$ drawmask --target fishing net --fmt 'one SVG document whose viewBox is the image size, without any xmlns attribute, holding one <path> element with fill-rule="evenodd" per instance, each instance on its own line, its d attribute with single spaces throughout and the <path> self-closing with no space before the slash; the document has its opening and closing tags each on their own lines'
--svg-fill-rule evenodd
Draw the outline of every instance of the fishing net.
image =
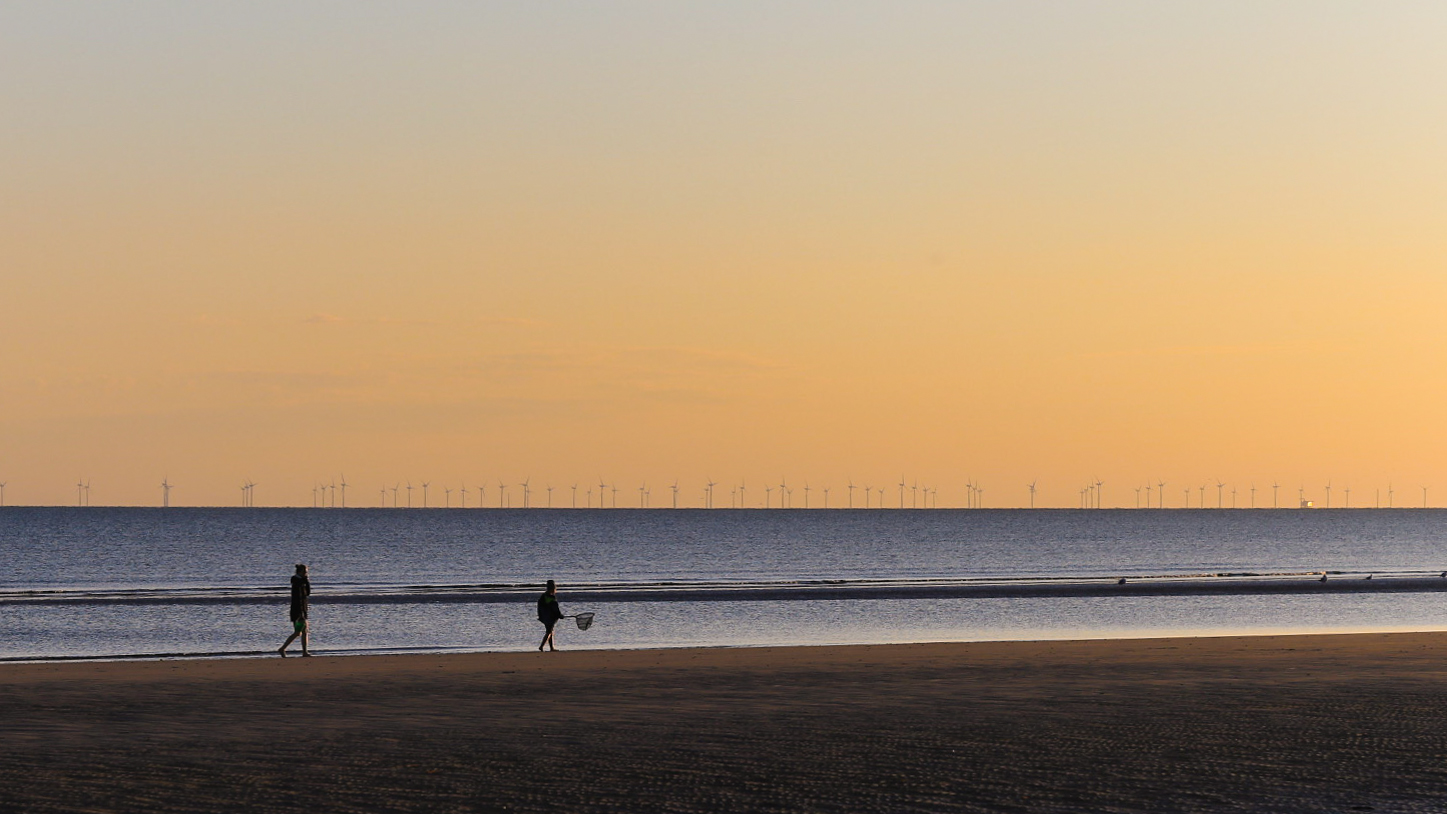
<svg viewBox="0 0 1447 814">
<path fill-rule="evenodd" d="M 576 615 L 575 619 L 578 629 L 583 630 L 587 630 L 592 624 L 594 617 L 594 613 L 588 612 L 590 613 L 581 613 Z"/>
</svg>

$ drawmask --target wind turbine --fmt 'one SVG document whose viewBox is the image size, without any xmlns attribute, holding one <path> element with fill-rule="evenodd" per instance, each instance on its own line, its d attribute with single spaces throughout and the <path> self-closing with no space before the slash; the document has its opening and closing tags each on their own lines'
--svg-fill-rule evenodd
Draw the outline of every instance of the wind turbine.
<svg viewBox="0 0 1447 814">
<path fill-rule="evenodd" d="M 849 493 L 848 500 L 848 508 L 853 509 L 853 496 L 854 490 L 856 487 L 850 478 L 847 488 Z"/>
<path fill-rule="evenodd" d="M 786 480 L 782 475 L 779 487 L 781 499 L 780 509 L 785 509 L 789 508 L 787 500 L 788 494 Z"/>
<path fill-rule="evenodd" d="M 740 497 L 739 504 L 740 508 L 746 508 L 746 480 L 741 479 L 739 490 Z"/>
<path fill-rule="evenodd" d="M 500 479 L 498 483 L 499 495 L 499 508 L 510 508 L 506 502 L 506 493 L 507 485 Z"/>
<path fill-rule="evenodd" d="M 772 508 L 771 503 L 771 495 L 773 487 L 767 484 L 765 485 L 766 499 L 765 508 L 768 509 Z"/>
<path fill-rule="evenodd" d="M 824 496 L 824 506 L 823 508 L 827 510 L 829 507 L 829 499 L 830 487 L 824 487 L 822 491 Z"/>
<path fill-rule="evenodd" d="M 646 483 L 640 486 L 638 490 L 640 494 L 639 503 L 639 508 L 646 508 L 645 499 L 646 487 Z"/>
<path fill-rule="evenodd" d="M 1253 481 L 1250 489 L 1251 495 L 1251 503 L 1250 507 L 1255 510 L 1255 496 L 1256 488 Z"/>
<path fill-rule="evenodd" d="M 678 507 L 679 483 L 677 479 L 676 479 L 670 488 L 672 491 L 672 508 L 676 510 Z"/>
<path fill-rule="evenodd" d="M 554 485 L 548 484 L 546 488 L 548 493 L 548 499 L 547 508 L 550 509 L 552 508 L 552 496 Z"/>
<path fill-rule="evenodd" d="M 886 488 L 882 487 L 878 491 L 878 505 L 880 509 L 884 509 L 884 500 L 886 492 Z"/>
<path fill-rule="evenodd" d="M 1325 508 L 1331 508 L 1331 491 L 1332 487 L 1330 479 L 1325 486 Z"/>
<path fill-rule="evenodd" d="M 1104 482 L 1097 477 L 1095 484 L 1096 506 L 1097 509 L 1102 508 L 1103 486 Z"/>
<path fill-rule="evenodd" d="M 450 509 L 450 496 L 453 490 L 449 487 L 444 486 L 445 498 L 445 508 Z"/>
<path fill-rule="evenodd" d="M 587 502 L 587 508 L 592 509 L 591 502 L 592 489 L 591 486 L 585 491 L 585 498 Z"/>
<path fill-rule="evenodd" d="M 617 509 L 617 493 L 619 490 L 615 483 L 610 487 L 612 495 L 612 508 Z"/>
<path fill-rule="evenodd" d="M 1350 486 L 1344 487 L 1345 497 L 1345 504 L 1344 508 L 1350 508 L 1350 498 L 1351 490 Z"/>
<path fill-rule="evenodd" d="M 1159 508 L 1164 508 L 1164 499 L 1165 495 L 1164 486 L 1167 484 L 1163 481 L 1157 481 L 1158 492 L 1157 499 L 1158 497 Z"/>
<path fill-rule="evenodd" d="M 1304 487 L 1299 487 L 1299 508 L 1305 508 Z"/>
<path fill-rule="evenodd" d="M 460 488 L 460 498 L 461 508 L 466 509 L 466 499 L 468 490 L 464 482 Z"/>
<path fill-rule="evenodd" d="M 605 508 L 606 485 L 603 481 L 600 474 L 600 479 L 598 484 L 599 488 L 600 501 L 599 508 Z"/>
<path fill-rule="evenodd" d="M 399 498 L 399 494 L 401 487 L 400 481 L 391 488 L 393 499 L 393 509 L 398 508 Z"/>
<path fill-rule="evenodd" d="M 6 482 L 0 482 L 0 507 L 4 507 L 4 489 L 6 485 Z"/>
<path fill-rule="evenodd" d="M 911 486 L 911 509 L 918 509 L 918 485 L 916 480 Z"/>
<path fill-rule="evenodd" d="M 1035 500 L 1038 478 L 1028 484 L 1030 506 L 1031 510 L 1035 508 Z M 1139 502 L 1139 489 L 1137 489 L 1137 496 Z"/>
<path fill-rule="evenodd" d="M 1139 509 L 1140 507 L 1140 502 L 1142 487 L 1135 487 L 1136 499 L 1136 508 Z"/>
<path fill-rule="evenodd" d="M 340 483 L 341 491 L 342 508 L 346 509 L 346 490 L 348 485 L 343 474 L 342 474 Z"/>
<path fill-rule="evenodd" d="M 807 480 L 804 487 L 805 497 L 805 505 L 804 507 L 806 510 L 810 508 L 809 501 L 810 492 L 811 488 Z"/>
<path fill-rule="evenodd" d="M 1146 495 L 1146 508 L 1151 508 L 1152 504 L 1152 494 L 1153 488 L 1151 483 L 1147 481 L 1147 485 L 1144 487 Z"/>
<path fill-rule="evenodd" d="M 579 485 L 575 482 L 571 487 L 572 494 L 571 503 L 572 508 L 576 509 L 576 497 L 578 486 Z"/>
<path fill-rule="evenodd" d="M 531 508 L 530 503 L 530 476 L 522 482 L 521 487 L 523 491 L 523 508 L 526 509 Z"/>
<path fill-rule="evenodd" d="M 1225 483 L 1218 480 L 1217 486 L 1218 490 L 1218 510 L 1222 508 L 1222 500 L 1224 484 Z M 1233 486 L 1233 509 L 1234 507 L 1234 497 L 1235 491 Z"/>
<path fill-rule="evenodd" d="M 77 491 L 77 507 L 80 507 L 84 505 L 83 500 L 83 495 L 84 483 L 82 479 L 76 483 Z"/>
<path fill-rule="evenodd" d="M 413 486 L 408 479 L 406 488 L 408 497 L 407 507 L 410 509 L 412 508 L 412 496 Z"/>
<path fill-rule="evenodd" d="M 1232 506 L 1233 510 L 1237 508 L 1236 504 L 1237 494 L 1237 487 L 1233 485 L 1233 489 L 1232 493 L 1233 497 L 1233 501 Z"/>
<path fill-rule="evenodd" d="M 1388 504 L 1388 509 L 1393 508 L 1394 493 L 1393 484 L 1389 481 L 1388 496 L 1389 497 Z"/>
<path fill-rule="evenodd" d="M 479 497 L 478 502 L 478 508 L 480 509 L 485 508 L 485 492 L 486 478 L 480 480 L 479 485 L 477 489 Z"/>
<path fill-rule="evenodd" d="M 898 485 L 899 493 L 899 509 L 904 509 L 904 492 L 906 485 L 903 473 L 901 479 Z"/>
<path fill-rule="evenodd" d="M 1204 492 L 1207 486 L 1203 485 L 1200 488 L 1200 504 L 1199 508 L 1205 509 L 1204 498 Z"/>
<path fill-rule="evenodd" d="M 173 487 L 173 484 L 169 483 L 168 477 L 163 479 L 161 486 L 163 490 L 163 508 L 170 508 L 169 498 L 170 491 Z"/>
<path fill-rule="evenodd" d="M 865 509 L 870 509 L 870 497 L 872 490 L 872 485 L 864 485 L 864 492 L 865 500 L 866 504 Z"/>
<path fill-rule="evenodd" d="M 1427 501 L 1428 486 L 1422 486 L 1423 498 L 1423 507 L 1424 509 L 1428 508 L 1428 499 Z"/>
<path fill-rule="evenodd" d="M 1273 509 L 1279 508 L 1278 493 L 1279 483 L 1274 480 L 1272 485 L 1273 493 Z"/>
<path fill-rule="evenodd" d="M 380 491 L 380 508 L 386 508 L 386 500 L 388 489 L 384 484 Z"/>
<path fill-rule="evenodd" d="M 711 509 L 713 508 L 713 489 L 718 484 L 710 479 L 706 483 L 706 508 Z"/>
<path fill-rule="evenodd" d="M 421 484 L 423 500 L 423 507 L 424 509 L 428 508 L 428 489 L 430 485 L 430 482 L 422 482 Z"/>
</svg>

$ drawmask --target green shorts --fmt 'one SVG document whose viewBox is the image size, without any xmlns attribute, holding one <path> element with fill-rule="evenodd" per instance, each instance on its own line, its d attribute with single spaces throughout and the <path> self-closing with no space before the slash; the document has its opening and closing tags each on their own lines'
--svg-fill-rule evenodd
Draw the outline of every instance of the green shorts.
<svg viewBox="0 0 1447 814">
<path fill-rule="evenodd" d="M 295 632 L 301 633 L 305 628 L 307 623 L 307 618 L 303 616 L 293 620 Z"/>
</svg>

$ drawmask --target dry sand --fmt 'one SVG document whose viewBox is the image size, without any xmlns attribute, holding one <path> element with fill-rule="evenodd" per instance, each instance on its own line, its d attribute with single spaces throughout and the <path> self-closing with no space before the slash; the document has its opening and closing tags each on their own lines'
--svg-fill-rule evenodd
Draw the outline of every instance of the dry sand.
<svg viewBox="0 0 1447 814">
<path fill-rule="evenodd" d="M 1447 802 L 1447 634 L 1378 634 L 1206 639 L 444 655 L 0 665 L 0 811 L 376 812 L 381 811 L 693 812 L 710 811 L 1444 811 Z"/>
</svg>

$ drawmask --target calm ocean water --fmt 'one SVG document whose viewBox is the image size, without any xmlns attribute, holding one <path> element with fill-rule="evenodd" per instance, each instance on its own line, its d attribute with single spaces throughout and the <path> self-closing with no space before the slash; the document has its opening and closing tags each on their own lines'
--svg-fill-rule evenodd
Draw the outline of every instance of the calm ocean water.
<svg viewBox="0 0 1447 814">
<path fill-rule="evenodd" d="M 313 648 L 324 653 L 527 649 L 542 635 L 533 604 L 543 579 L 556 579 L 565 612 L 594 611 L 598 620 L 589 631 L 560 630 L 560 647 L 595 648 L 1024 639 L 1256 632 L 1447 628 L 1447 512 L 1434 510 L 904 510 L 507 510 L 6 508 L 0 518 L 0 658 L 267 652 L 287 636 L 287 581 L 295 562 L 309 563 L 313 584 Z"/>
</svg>

